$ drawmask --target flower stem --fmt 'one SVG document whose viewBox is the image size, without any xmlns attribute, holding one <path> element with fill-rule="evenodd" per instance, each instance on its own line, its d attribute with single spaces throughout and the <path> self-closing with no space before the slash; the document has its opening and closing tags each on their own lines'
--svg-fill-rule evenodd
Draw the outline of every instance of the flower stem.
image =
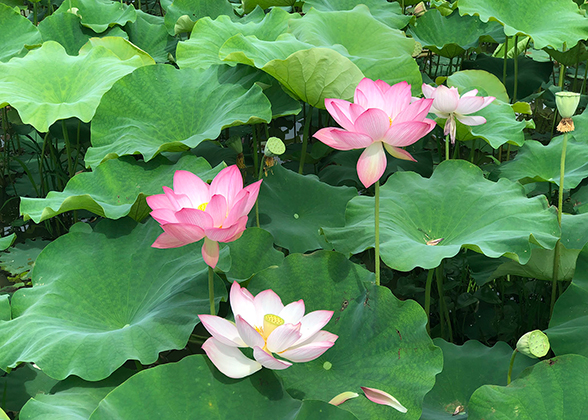
<svg viewBox="0 0 588 420">
<path fill-rule="evenodd" d="M 257 126 L 252 124 L 252 136 L 253 142 L 252 155 L 254 166 L 254 173 L 257 173 L 258 169 L 258 152 L 257 154 L 258 146 Z"/>
<path fill-rule="evenodd" d="M 378 179 L 375 184 L 375 269 L 376 285 L 380 285 L 380 261 L 379 238 L 379 208 L 380 184 Z"/>
<path fill-rule="evenodd" d="M 430 269 L 428 273 L 426 282 L 425 291 L 425 307 L 424 307 L 427 317 L 427 332 L 430 333 L 430 311 L 431 295 L 431 291 L 432 281 L 435 270 L 436 269 Z"/>
<path fill-rule="evenodd" d="M 561 225 L 562 213 L 564 184 L 565 166 L 566 153 L 568 137 L 568 133 L 564 133 L 563 137 L 563 141 L 562 150 L 560 161 L 560 180 L 559 184 L 558 207 L 558 222 L 561 229 Z"/>
<path fill-rule="evenodd" d="M 445 139 L 445 156 L 446 160 L 450 160 L 450 139 L 448 134 Z"/>
<path fill-rule="evenodd" d="M 66 148 L 68 167 L 68 174 L 69 178 L 73 177 L 73 169 L 72 160 L 71 147 L 69 139 L 69 137 L 65 121 L 66 120 L 62 120 L 62 129 Z"/>
<path fill-rule="evenodd" d="M 503 70 L 503 85 L 506 86 L 507 68 L 507 62 L 508 42 L 508 36 L 505 37 L 504 49 L 504 53 Z"/>
<path fill-rule="evenodd" d="M 258 228 L 260 227 L 259 212 L 259 197 L 258 197 L 255 204 L 256 224 Z M 265 160 L 263 156 L 260 163 L 259 173 L 258 176 L 258 180 L 262 178 L 263 171 L 264 167 L 264 162 Z"/>
<path fill-rule="evenodd" d="M 516 355 L 518 352 L 519 351 L 515 348 L 513 352 L 511 357 L 510 362 L 507 378 L 507 384 L 508 386 L 511 382 L 512 369 L 513 369 L 514 362 Z"/>
<path fill-rule="evenodd" d="M 516 103 L 517 98 L 518 82 L 518 36 L 515 35 L 514 40 L 514 51 L 513 55 L 514 59 L 514 83 L 513 94 L 512 103 Z"/>
<path fill-rule="evenodd" d="M 312 114 L 312 108 L 309 104 L 309 109 L 305 117 L 305 121 L 303 135 L 303 142 L 301 152 L 299 168 L 298 173 L 302 175 L 304 166 L 306 153 L 308 144 L 309 133 Z"/>
<path fill-rule="evenodd" d="M 212 315 L 216 315 L 215 311 L 214 292 L 214 271 L 212 267 L 208 266 L 208 282 L 209 292 L 210 310 L 210 314 Z"/>
<path fill-rule="evenodd" d="M 440 311 L 440 318 L 443 326 L 443 318 L 447 324 L 448 331 L 449 337 L 449 342 L 453 342 L 451 321 L 448 309 L 445 302 L 443 290 L 443 263 L 437 267 L 436 272 L 437 290 L 438 288 Z"/>
</svg>

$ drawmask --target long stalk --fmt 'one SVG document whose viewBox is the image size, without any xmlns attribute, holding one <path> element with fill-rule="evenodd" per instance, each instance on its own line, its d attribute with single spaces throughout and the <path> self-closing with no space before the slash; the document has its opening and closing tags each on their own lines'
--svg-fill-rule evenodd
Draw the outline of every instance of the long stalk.
<svg viewBox="0 0 588 420">
<path fill-rule="evenodd" d="M 511 382 L 512 369 L 513 369 L 515 359 L 517 352 L 518 354 L 518 349 L 517 351 L 516 347 L 512 354 L 510 361 L 508 373 L 507 378 L 507 384 L 508 386 Z"/>
<path fill-rule="evenodd" d="M 305 160 L 308 142 L 310 127 L 312 116 L 312 108 L 309 104 L 309 109 L 305 117 L 305 122 L 303 132 L 303 141 L 301 153 L 298 173 L 301 174 L 303 173 L 304 164 Z"/>
<path fill-rule="evenodd" d="M 506 86 L 507 70 L 507 61 L 508 41 L 508 36 L 505 37 L 504 49 L 504 53 L 503 70 L 503 82 L 504 86 Z"/>
<path fill-rule="evenodd" d="M 445 139 L 445 158 L 446 160 L 450 160 L 450 137 L 448 134 Z"/>
<path fill-rule="evenodd" d="M 252 137 L 253 141 L 252 156 L 254 164 L 254 173 L 258 173 L 258 142 L 257 127 L 256 125 L 252 125 Z"/>
<path fill-rule="evenodd" d="M 379 237 L 379 209 L 380 187 L 379 179 L 375 184 L 375 271 L 376 285 L 380 285 L 380 260 Z"/>
<path fill-rule="evenodd" d="M 441 319 L 445 318 L 447 325 L 449 337 L 449 341 L 452 342 L 453 340 L 451 320 L 449 314 L 447 306 L 445 302 L 443 288 L 443 264 L 439 264 L 441 265 L 436 269 L 436 278 L 438 291 L 439 295 L 440 305 L 440 317 Z"/>
<path fill-rule="evenodd" d="M 214 294 L 214 271 L 212 267 L 208 266 L 208 282 L 209 294 L 210 310 L 210 314 L 212 315 L 216 315 L 215 309 Z"/>
<path fill-rule="evenodd" d="M 258 228 L 260 227 L 259 212 L 259 196 L 255 204 L 256 224 Z M 262 157 L 260 164 L 258 176 L 258 180 L 262 178 L 263 171 L 264 167 L 264 158 Z"/>
<path fill-rule="evenodd" d="M 586 87 L 588 76 L 588 61 L 587 59 L 584 71 L 585 73 L 582 85 L 580 91 L 581 95 L 583 93 Z"/>
<path fill-rule="evenodd" d="M 514 36 L 514 50 L 513 54 L 514 58 L 514 85 L 512 102 L 515 103 L 517 99 L 518 81 L 518 36 Z"/>
<path fill-rule="evenodd" d="M 427 332 L 430 333 L 430 311 L 431 295 L 431 291 L 432 281 L 435 270 L 436 269 L 430 269 L 428 273 L 425 288 L 425 307 L 424 307 L 427 317 Z"/>
<path fill-rule="evenodd" d="M 71 145 L 69 140 L 69 136 L 65 121 L 66 120 L 62 120 L 62 128 L 66 150 L 67 155 L 68 173 L 70 179 L 73 175 L 73 164 L 71 150 Z"/>
</svg>

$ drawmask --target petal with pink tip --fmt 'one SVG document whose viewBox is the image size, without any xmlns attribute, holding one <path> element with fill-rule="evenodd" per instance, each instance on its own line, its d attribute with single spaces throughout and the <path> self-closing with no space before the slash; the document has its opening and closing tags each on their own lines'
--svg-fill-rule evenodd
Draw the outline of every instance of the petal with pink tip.
<svg viewBox="0 0 588 420">
<path fill-rule="evenodd" d="M 301 324 L 291 324 L 287 323 L 277 327 L 269 336 L 267 339 L 267 349 L 273 353 L 278 353 L 287 349 L 299 340 L 301 336 L 300 332 Z"/>
<path fill-rule="evenodd" d="M 212 337 L 202 345 L 202 348 L 215 366 L 224 374 L 229 377 L 236 379 L 248 376 L 256 372 L 261 369 L 262 365 L 256 361 L 247 358 L 238 348 L 227 346 Z"/>
<path fill-rule="evenodd" d="M 236 315 L 235 320 L 237 330 L 239 334 L 242 339 L 249 347 L 253 348 L 257 346 L 262 347 L 265 345 L 265 341 L 258 331 L 251 325 L 242 317 L 240 315 Z"/>
<path fill-rule="evenodd" d="M 393 124 L 385 134 L 383 141 L 388 144 L 393 146 L 402 147 L 410 145 L 416 142 L 433 130 L 436 124 L 433 120 L 426 119 L 423 121 L 414 121 L 402 122 L 397 124 Z"/>
<path fill-rule="evenodd" d="M 433 108 L 438 111 L 444 113 L 449 113 L 454 112 L 457 108 L 459 104 L 459 94 L 456 88 L 448 88 L 443 85 L 437 87 L 434 99 Z"/>
<path fill-rule="evenodd" d="M 245 187 L 243 191 L 245 191 L 249 192 L 249 195 L 247 205 L 245 209 L 244 215 L 248 214 L 252 208 L 255 203 L 257 199 L 262 181 L 263 180 L 258 181 Z"/>
<path fill-rule="evenodd" d="M 365 149 L 358 160 L 357 165 L 357 170 L 359 178 L 363 185 L 367 188 L 379 180 L 385 170 L 387 161 L 384 151 L 382 147 L 382 142 L 375 142 Z"/>
<path fill-rule="evenodd" d="M 177 218 L 180 223 L 192 225 L 205 229 L 213 227 L 213 221 L 212 217 L 204 212 L 204 211 L 192 208 L 185 208 L 175 213 L 175 217 Z"/>
<path fill-rule="evenodd" d="M 158 195 L 147 196 L 146 199 L 147 203 L 152 210 L 162 209 L 179 210 L 171 203 L 166 194 L 156 194 Z"/>
<path fill-rule="evenodd" d="M 171 235 L 184 244 L 187 244 L 200 241 L 204 236 L 204 231 L 200 227 L 189 224 L 166 224 L 161 226 L 167 234 Z M 155 243 L 151 246 L 155 247 Z"/>
<path fill-rule="evenodd" d="M 180 223 L 176 216 L 176 212 L 173 210 L 165 208 L 158 208 L 149 213 L 155 220 L 161 224 L 176 223 Z"/>
<path fill-rule="evenodd" d="M 169 201 L 172 207 L 176 211 L 182 208 L 189 208 L 193 206 L 190 200 L 187 195 L 181 194 L 177 194 L 171 189 L 163 185 L 163 190 Z"/>
<path fill-rule="evenodd" d="M 291 349 L 299 348 L 313 343 L 324 342 L 330 342 L 334 343 L 338 339 L 337 335 L 324 330 L 321 330 L 306 339 L 303 338 L 296 343 Z"/>
<path fill-rule="evenodd" d="M 315 359 L 319 357 L 335 344 L 331 341 L 323 341 L 321 342 L 313 342 L 309 344 L 284 351 L 280 353 L 280 356 L 297 363 L 301 363 L 310 361 Z"/>
<path fill-rule="evenodd" d="M 219 247 L 218 242 L 211 240 L 206 237 L 202 246 L 202 256 L 206 264 L 210 266 L 211 268 L 215 268 L 219 258 Z"/>
<path fill-rule="evenodd" d="M 392 146 L 385 143 L 384 142 L 384 146 L 386 150 L 387 150 L 389 154 L 398 159 L 404 160 L 408 160 L 416 162 L 416 158 L 415 160 L 410 153 L 405 150 L 398 147 Z"/>
<path fill-rule="evenodd" d="M 467 92 L 460 96 L 463 98 L 464 97 L 468 97 L 473 96 L 475 97 L 477 95 L 478 91 L 477 89 L 473 89 Z"/>
<path fill-rule="evenodd" d="M 293 364 L 288 362 L 279 360 L 274 357 L 266 352 L 260 347 L 255 347 L 253 355 L 256 360 L 264 367 L 274 370 L 282 370 L 288 368 Z"/>
<path fill-rule="evenodd" d="M 433 99 L 419 99 L 412 103 L 402 111 L 398 115 L 393 121 L 393 125 L 398 124 L 403 122 L 416 121 L 422 121 L 428 114 L 433 103 Z"/>
<path fill-rule="evenodd" d="M 229 242 L 236 239 L 236 235 L 241 234 L 245 229 L 245 225 L 240 218 L 237 223 L 229 227 L 225 228 L 215 228 L 211 228 L 205 229 L 205 233 L 206 237 L 213 241 L 222 242 Z M 244 216 L 246 222 L 247 218 L 248 217 Z"/>
<path fill-rule="evenodd" d="M 333 311 L 323 310 L 318 310 L 309 313 L 301 319 L 301 327 L 300 331 L 301 333 L 301 337 L 298 342 L 297 345 L 302 343 L 311 338 L 323 328 L 329 321 L 333 315 Z"/>
<path fill-rule="evenodd" d="M 472 97 L 462 97 L 459 102 L 459 104 L 455 112 L 456 114 L 460 114 L 464 115 L 476 112 L 484 107 L 484 97 L 474 96 Z"/>
<path fill-rule="evenodd" d="M 424 94 L 425 98 L 434 98 L 436 91 L 437 90 L 433 87 L 427 84 L 423 83 L 422 88 L 423 96 Z"/>
<path fill-rule="evenodd" d="M 450 137 L 451 141 L 452 144 L 456 143 L 455 142 L 456 136 L 456 124 L 454 114 L 450 114 L 445 123 L 444 129 L 444 133 L 445 135 Z"/>
<path fill-rule="evenodd" d="M 384 97 L 382 92 L 377 83 L 372 80 L 368 78 L 363 78 L 360 82 L 356 88 L 354 98 L 354 103 L 358 104 L 364 108 L 378 108 L 382 109 L 385 105 Z"/>
<path fill-rule="evenodd" d="M 251 325 L 261 325 L 256 322 L 256 311 L 254 303 L 254 298 L 248 290 L 240 287 L 239 283 L 234 281 L 230 290 L 230 303 L 232 311 L 235 317 L 239 315 Z"/>
<path fill-rule="evenodd" d="M 363 148 L 372 143 L 372 139 L 368 136 L 364 134 L 353 132 L 351 132 L 336 128 L 323 128 L 312 135 L 325 144 L 337 150 L 349 150 Z"/>
<path fill-rule="evenodd" d="M 402 413 L 406 413 L 407 409 L 395 398 L 386 392 L 378 389 L 365 387 L 360 387 L 364 392 L 365 396 L 371 401 L 375 403 L 383 405 L 387 405 L 394 408 Z"/>
<path fill-rule="evenodd" d="M 411 86 L 406 81 L 397 83 L 388 90 L 385 95 L 385 107 L 383 109 L 389 116 L 393 120 L 399 115 L 401 111 L 407 107 L 411 102 L 412 98 L 411 93 Z"/>
<path fill-rule="evenodd" d="M 304 315 L 305 311 L 305 306 L 302 299 L 291 303 L 285 306 L 277 315 L 283 319 L 285 323 L 289 323 L 294 324 L 298 323 Z"/>
<path fill-rule="evenodd" d="M 350 131 L 354 131 L 353 121 L 351 118 L 350 109 L 351 103 L 347 101 L 339 99 L 325 99 L 325 106 L 327 110 L 339 125 L 345 129 Z"/>
<path fill-rule="evenodd" d="M 210 193 L 211 197 L 216 194 L 219 194 L 225 198 L 229 209 L 232 205 L 235 197 L 243 188 L 243 180 L 239 168 L 235 165 L 231 165 L 220 172 L 213 180 L 210 186 Z"/>
<path fill-rule="evenodd" d="M 236 240 L 240 238 L 245 230 L 246 230 L 247 220 L 248 220 L 247 216 L 243 216 L 243 217 L 239 219 L 233 227 L 236 226 L 236 228 L 234 228 L 234 234 L 223 241 L 221 242 L 231 242 Z"/>
<path fill-rule="evenodd" d="M 254 299 L 255 308 L 258 315 L 263 322 L 263 316 L 267 314 L 271 314 L 276 315 L 280 313 L 284 307 L 282 303 L 281 299 L 272 289 L 267 289 L 257 294 Z"/>
<path fill-rule="evenodd" d="M 248 204 L 249 192 L 243 189 L 236 197 L 233 207 L 228 210 L 228 214 L 227 218 L 223 221 L 223 226 L 227 228 L 237 223 L 240 218 L 247 215 L 246 208 Z"/>
<path fill-rule="evenodd" d="M 175 248 L 187 245 L 189 242 L 182 241 L 170 234 L 164 232 L 159 236 L 151 246 L 151 247 L 160 249 Z"/>
<path fill-rule="evenodd" d="M 374 141 L 380 141 L 391 125 L 391 121 L 387 114 L 381 109 L 370 108 L 363 113 L 354 121 L 355 131 L 366 135 Z"/>
<path fill-rule="evenodd" d="M 191 203 L 191 207 L 197 207 L 201 204 L 209 201 L 210 197 L 209 192 L 209 185 L 203 181 L 196 175 L 190 172 L 183 170 L 179 170 L 175 172 L 173 182 L 173 187 L 175 194 L 182 194 L 188 197 Z"/>
<path fill-rule="evenodd" d="M 240 336 L 236 325 L 225 319 L 217 316 L 209 315 L 198 315 L 201 323 L 206 329 L 215 339 L 224 344 L 233 347 L 246 347 L 247 345 L 245 341 Z"/>
<path fill-rule="evenodd" d="M 212 218 L 214 227 L 218 227 L 222 225 L 225 220 L 227 216 L 228 208 L 227 203 L 227 199 L 223 196 L 219 194 L 213 194 L 206 208 L 205 212 Z"/>
<path fill-rule="evenodd" d="M 457 115 L 456 113 L 455 117 L 462 123 L 469 126 L 475 126 L 480 125 L 486 123 L 486 119 L 484 117 L 480 116 L 469 116 Z"/>
</svg>

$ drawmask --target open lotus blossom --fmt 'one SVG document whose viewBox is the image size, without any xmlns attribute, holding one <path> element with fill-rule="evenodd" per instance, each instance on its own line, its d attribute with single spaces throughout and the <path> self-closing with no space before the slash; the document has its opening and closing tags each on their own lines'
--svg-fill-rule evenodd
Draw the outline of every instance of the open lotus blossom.
<svg viewBox="0 0 588 420">
<path fill-rule="evenodd" d="M 303 299 L 284 306 L 279 296 L 270 289 L 261 292 L 255 296 L 234 281 L 230 291 L 230 303 L 235 319 L 234 323 L 218 316 L 206 315 L 199 315 L 200 321 L 212 336 L 201 346 L 212 362 L 225 375 L 232 378 L 241 378 L 254 373 L 264 367 L 275 370 L 287 369 L 293 363 L 276 358 L 274 354 L 293 362 L 306 362 L 316 359 L 334 344 L 338 337 L 337 335 L 321 330 L 331 319 L 333 311 L 319 310 L 304 315 L 305 309 Z M 253 348 L 254 361 L 243 354 L 238 347 L 248 347 Z"/>
<path fill-rule="evenodd" d="M 367 188 L 380 179 L 386 168 L 386 157 L 384 148 L 394 157 L 406 160 L 415 160 L 409 153 L 401 148 L 414 143 L 431 131 L 435 125 L 434 121 L 426 118 L 433 101 L 429 99 L 420 99 L 412 101 L 410 85 L 406 82 L 401 82 L 391 86 L 381 80 L 374 81 L 365 77 L 357 86 L 354 96 L 354 103 L 339 99 L 325 99 L 325 106 L 331 115 L 342 128 L 324 128 L 315 133 L 314 137 L 331 147 L 340 150 L 365 149 L 357 162 L 357 170 L 360 181 Z"/>
<path fill-rule="evenodd" d="M 260 188 L 261 180 L 243 188 L 243 181 L 237 165 L 232 165 L 219 172 L 210 185 L 191 172 L 179 170 L 174 173 L 173 189 L 163 186 L 164 193 L 147 197 L 147 203 L 152 208 L 151 216 L 160 223 L 164 231 L 151 246 L 157 248 L 175 248 L 199 241 L 203 238 L 202 255 L 205 262 L 214 269 L 219 259 L 219 242 L 230 242 L 238 239 L 246 228 L 247 216 L 256 201 Z"/>
<path fill-rule="evenodd" d="M 449 88 L 443 85 L 434 88 L 428 84 L 423 84 L 422 89 L 424 97 L 434 99 L 430 111 L 440 118 L 446 119 L 444 130 L 444 134 L 449 135 L 453 145 L 455 143 L 456 133 L 456 124 L 455 119 L 468 126 L 474 126 L 486 123 L 486 119 L 481 116 L 470 116 L 466 115 L 479 111 L 495 100 L 495 97 L 485 97 L 477 96 L 478 90 L 474 89 L 460 96 L 457 88 L 453 87 Z"/>
</svg>

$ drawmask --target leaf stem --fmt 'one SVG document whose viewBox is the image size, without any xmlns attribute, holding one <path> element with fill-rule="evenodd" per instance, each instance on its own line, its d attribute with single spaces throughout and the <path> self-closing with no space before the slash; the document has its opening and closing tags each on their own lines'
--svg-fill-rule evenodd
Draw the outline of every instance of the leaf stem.
<svg viewBox="0 0 588 420">
<path fill-rule="evenodd" d="M 73 167 L 72 160 L 71 147 L 69 139 L 69 136 L 66 125 L 65 120 L 61 120 L 62 124 L 62 129 L 65 143 L 67 156 L 68 170 L 68 175 L 70 179 L 73 175 Z"/>
<path fill-rule="evenodd" d="M 303 135 L 303 142 L 301 152 L 299 168 L 298 173 L 302 175 L 304 166 L 306 154 L 308 143 L 309 134 L 312 115 L 312 108 L 309 104 L 309 109 L 305 117 L 305 121 Z"/>
<path fill-rule="evenodd" d="M 510 362 L 507 378 L 507 384 L 508 386 L 511 382 L 512 369 L 513 369 L 514 362 L 516 355 L 518 352 L 519 351 L 515 348 L 513 352 L 511 357 Z"/>
<path fill-rule="evenodd" d="M 252 137 L 253 141 L 252 156 L 254 164 L 254 173 L 258 173 L 258 158 L 257 154 L 258 146 L 257 127 L 256 125 L 252 125 Z"/>
<path fill-rule="evenodd" d="M 452 329 L 451 322 L 448 309 L 445 303 L 443 289 L 443 262 L 436 268 L 436 276 L 437 286 L 439 297 L 440 313 L 440 317 L 442 321 L 444 317 L 447 324 L 449 338 L 449 342 L 453 341 Z"/>
<path fill-rule="evenodd" d="M 430 311 L 431 295 L 431 291 L 432 281 L 435 270 L 436 269 L 430 269 L 428 273 L 425 288 L 425 307 L 424 307 L 427 317 L 427 331 L 430 335 Z"/>
<path fill-rule="evenodd" d="M 504 53 L 503 72 L 503 85 L 506 86 L 507 68 L 507 62 L 508 42 L 508 36 L 505 37 L 504 49 Z"/>
<path fill-rule="evenodd" d="M 380 260 L 379 237 L 379 210 L 380 188 L 380 184 L 378 179 L 375 184 L 375 269 L 376 285 L 380 285 Z"/>
<path fill-rule="evenodd" d="M 214 271 L 212 267 L 208 266 L 208 280 L 209 294 L 210 310 L 210 314 L 212 315 L 216 315 L 215 311 L 214 292 Z"/>
<path fill-rule="evenodd" d="M 446 160 L 450 160 L 450 138 L 448 134 L 445 139 L 445 156 Z"/>
<path fill-rule="evenodd" d="M 513 55 L 514 59 L 514 85 L 512 103 L 515 103 L 517 98 L 518 82 L 518 37 L 519 36 L 515 35 L 514 40 L 514 51 Z"/>
</svg>

